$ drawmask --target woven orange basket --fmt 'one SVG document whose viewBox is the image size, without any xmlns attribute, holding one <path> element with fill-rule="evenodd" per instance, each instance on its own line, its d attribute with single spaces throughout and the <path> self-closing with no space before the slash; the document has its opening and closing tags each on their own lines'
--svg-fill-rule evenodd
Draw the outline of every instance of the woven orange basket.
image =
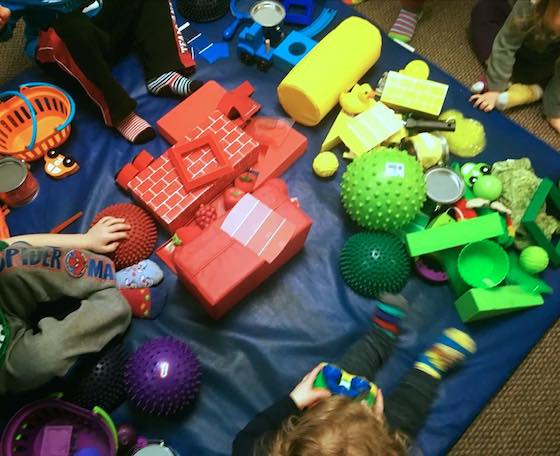
<svg viewBox="0 0 560 456">
<path fill-rule="evenodd" d="M 40 159 L 47 151 L 58 147 L 68 139 L 71 129 L 71 125 L 75 112 L 75 104 L 72 98 L 62 89 L 54 85 L 46 83 L 28 83 L 20 86 L 19 91 L 8 91 L 0 93 L 0 112 L 0 155 L 5 155 L 29 162 Z"/>
</svg>

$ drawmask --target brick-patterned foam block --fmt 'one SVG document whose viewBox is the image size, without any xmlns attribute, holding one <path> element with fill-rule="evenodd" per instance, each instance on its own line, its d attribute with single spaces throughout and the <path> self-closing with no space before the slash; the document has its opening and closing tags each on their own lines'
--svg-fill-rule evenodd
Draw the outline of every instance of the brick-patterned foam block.
<svg viewBox="0 0 560 456">
<path fill-rule="evenodd" d="M 93 225 L 104 217 L 112 216 L 118 218 L 124 218 L 131 228 L 128 234 L 128 238 L 120 242 L 119 246 L 113 254 L 108 255 L 113 261 L 117 270 L 127 267 L 149 257 L 154 251 L 157 239 L 157 227 L 156 223 L 149 213 L 134 204 L 116 204 L 107 207 L 97 214 L 92 224 Z"/>
</svg>

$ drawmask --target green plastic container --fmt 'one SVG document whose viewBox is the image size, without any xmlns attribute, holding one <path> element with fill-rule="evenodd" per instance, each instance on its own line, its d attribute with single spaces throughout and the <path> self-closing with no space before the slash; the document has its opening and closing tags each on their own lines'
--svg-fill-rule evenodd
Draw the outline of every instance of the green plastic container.
<svg viewBox="0 0 560 456">
<path fill-rule="evenodd" d="M 458 269 L 461 276 L 466 283 L 476 288 L 487 289 L 492 288 L 498 285 L 504 280 L 508 273 L 509 269 L 509 258 L 506 252 L 500 245 L 493 241 L 485 240 L 469 244 L 463 248 L 458 258 Z"/>
</svg>

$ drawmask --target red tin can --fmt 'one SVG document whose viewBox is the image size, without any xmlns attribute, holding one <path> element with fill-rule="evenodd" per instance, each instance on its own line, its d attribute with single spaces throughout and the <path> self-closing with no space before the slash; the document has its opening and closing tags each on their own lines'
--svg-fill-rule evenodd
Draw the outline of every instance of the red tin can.
<svg viewBox="0 0 560 456">
<path fill-rule="evenodd" d="M 34 200 L 39 191 L 39 184 L 29 170 L 25 162 L 10 157 L 0 158 L 0 199 L 11 207 L 23 206 Z"/>
</svg>

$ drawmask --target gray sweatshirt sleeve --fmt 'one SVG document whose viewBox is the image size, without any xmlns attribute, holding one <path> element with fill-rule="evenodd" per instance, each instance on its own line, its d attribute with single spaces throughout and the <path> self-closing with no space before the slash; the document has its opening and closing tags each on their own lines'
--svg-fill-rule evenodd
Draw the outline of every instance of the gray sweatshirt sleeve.
<svg viewBox="0 0 560 456">
<path fill-rule="evenodd" d="M 545 114 L 547 118 L 560 118 L 560 59 L 558 59 L 555 64 L 555 68 L 554 75 L 548 83 L 543 95 L 543 105 Z"/>
<path fill-rule="evenodd" d="M 511 79 L 515 60 L 515 54 L 522 45 L 527 36 L 530 32 L 530 27 L 526 25 L 528 18 L 533 14 L 533 6 L 529 0 L 518 0 L 513 7 L 511 12 L 500 31 L 498 33 L 494 41 L 492 51 L 487 63 L 487 68 L 488 88 L 492 91 L 502 91 L 506 90 Z"/>
</svg>

